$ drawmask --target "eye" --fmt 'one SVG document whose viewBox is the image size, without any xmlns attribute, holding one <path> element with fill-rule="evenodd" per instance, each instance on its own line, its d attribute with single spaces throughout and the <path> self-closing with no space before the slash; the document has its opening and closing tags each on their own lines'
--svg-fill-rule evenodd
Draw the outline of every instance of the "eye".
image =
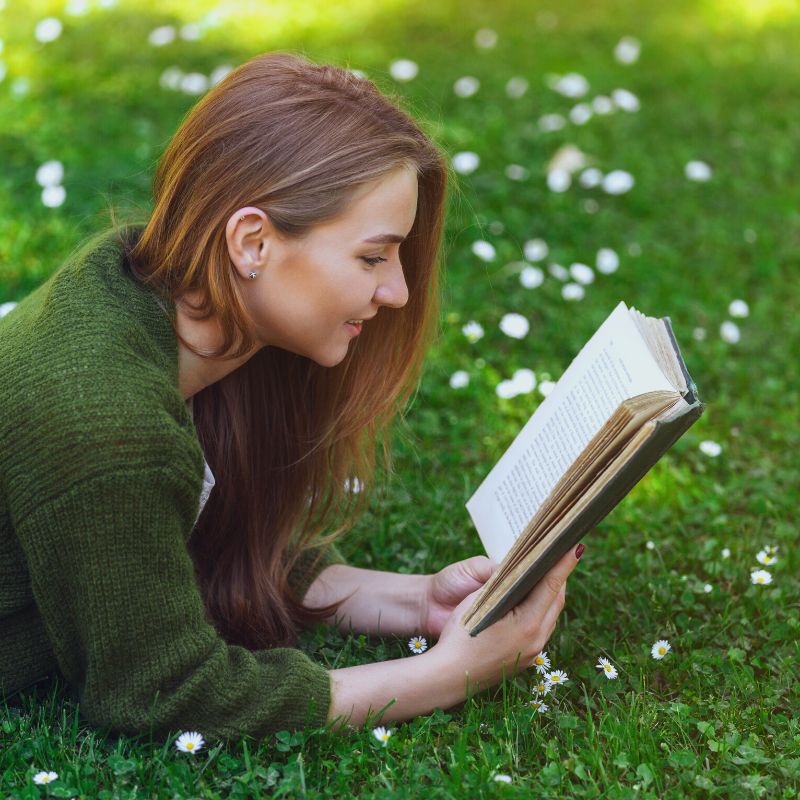
<svg viewBox="0 0 800 800">
<path fill-rule="evenodd" d="M 377 257 L 362 257 L 362 259 L 373 267 L 379 263 L 386 261 L 387 259 L 378 255 Z"/>
</svg>

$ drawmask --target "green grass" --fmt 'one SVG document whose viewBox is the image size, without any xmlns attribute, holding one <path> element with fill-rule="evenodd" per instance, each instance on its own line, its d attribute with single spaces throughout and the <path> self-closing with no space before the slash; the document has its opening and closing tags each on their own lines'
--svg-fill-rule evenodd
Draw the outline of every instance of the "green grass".
<svg viewBox="0 0 800 800">
<path fill-rule="evenodd" d="M 288 48 L 363 71 L 405 102 L 449 153 L 474 149 L 482 163 L 453 196 L 447 224 L 447 271 L 441 341 L 431 353 L 420 392 L 395 434 L 397 474 L 341 548 L 355 566 L 430 573 L 450 562 L 484 552 L 463 505 L 542 398 L 534 393 L 503 401 L 495 385 L 523 366 L 556 378 L 620 298 L 652 315 L 670 315 L 708 411 L 586 541 L 587 551 L 570 583 L 566 607 L 547 649 L 554 663 L 571 677 L 544 715 L 527 708 L 532 678 L 516 678 L 459 706 L 395 726 L 385 749 L 366 728 L 344 738 L 318 729 L 183 754 L 169 741 L 107 737 L 83 724 L 62 686 L 0 714 L 0 789 L 3 797 L 421 797 L 796 798 L 800 779 L 798 567 L 798 391 L 800 196 L 796 176 L 800 102 L 800 11 L 792 2 L 632 2 L 432 2 L 251 4 L 197 41 L 150 48 L 146 34 L 159 25 L 199 19 L 211 3 L 126 2 L 79 17 L 64 16 L 61 4 L 10 1 L 1 15 L 7 71 L 0 92 L 0 302 L 19 300 L 46 278 L 87 234 L 103 226 L 106 203 L 147 205 L 152 167 L 194 97 L 159 88 L 158 78 L 169 65 L 206 73 L 269 49 Z M 593 263 L 597 248 L 613 247 L 622 259 L 618 273 L 597 277 L 580 303 L 565 302 L 554 277 L 527 291 L 505 264 L 522 259 L 522 243 L 536 236 L 549 242 L 552 261 Z M 543 113 L 566 113 L 574 102 L 546 88 L 546 74 L 578 71 L 591 81 L 590 98 L 623 86 L 639 96 L 643 107 L 542 134 L 535 122 Z M 637 178 L 632 192 L 617 197 L 577 186 L 560 195 L 546 189 L 546 160 L 565 142 L 592 154 L 601 170 L 626 169 Z M 321 626 L 304 634 L 303 649 L 330 669 L 410 655 L 404 639 L 351 637 Z M 66 204 L 45 209 L 34 176 L 38 165 L 54 157 L 65 163 Z M 726 344 L 717 333 L 734 297 L 750 303 L 739 344 Z M 780 547 L 770 587 L 749 584 L 756 552 L 767 543 Z M 33 39 L 34 22 L 53 12 L 66 22 L 61 38 L 42 46 Z M 626 67 L 612 59 L 614 44 L 627 33 L 642 40 L 640 62 Z M 529 317 L 532 332 L 521 341 L 505 337 L 496 324 L 510 310 Z M 401 56 L 419 62 L 419 77 L 402 86 L 388 78 L 388 64 Z M 708 162 L 715 172 L 709 184 L 686 181 L 682 166 L 692 158 Z M 462 74 L 480 78 L 481 90 L 471 98 L 456 98 L 451 85 Z M 480 26 L 496 29 L 500 40 L 493 50 L 476 50 L 472 37 Z M 513 74 L 527 77 L 531 88 L 518 100 L 507 98 L 503 86 Z M 495 262 L 480 262 L 469 247 L 483 237 L 498 248 Z M 619 680 L 607 681 L 593 666 L 605 654 L 620 670 Z M 530 168 L 528 181 L 510 182 L 502 170 L 511 162 Z M 661 662 L 650 658 L 650 644 L 664 637 L 674 648 Z M 447 380 L 457 368 L 470 372 L 470 386 L 453 391 Z M 697 450 L 703 438 L 722 443 L 722 455 L 712 460 Z M 460 331 L 473 318 L 487 333 L 473 345 Z M 37 787 L 31 778 L 42 769 L 59 773 L 57 782 Z M 29 77 L 29 92 L 14 96 L 11 85 L 21 76 Z M 557 27 L 548 30 L 539 13 L 557 10 Z M 493 781 L 496 772 L 512 776 L 510 786 Z M 691 337 L 696 326 L 708 332 L 703 342 Z"/>
</svg>

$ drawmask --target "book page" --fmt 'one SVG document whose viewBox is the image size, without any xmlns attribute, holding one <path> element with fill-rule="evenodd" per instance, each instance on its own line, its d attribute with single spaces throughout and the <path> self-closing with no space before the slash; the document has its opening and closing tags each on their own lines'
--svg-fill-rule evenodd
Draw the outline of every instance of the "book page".
<svg viewBox="0 0 800 800">
<path fill-rule="evenodd" d="M 651 391 L 674 391 L 643 339 L 624 302 L 620 302 L 571 363 L 551 393 L 536 410 L 506 451 L 466 504 L 488 556 L 499 563 L 523 531 L 558 481 L 613 413 L 623 400 Z"/>
</svg>

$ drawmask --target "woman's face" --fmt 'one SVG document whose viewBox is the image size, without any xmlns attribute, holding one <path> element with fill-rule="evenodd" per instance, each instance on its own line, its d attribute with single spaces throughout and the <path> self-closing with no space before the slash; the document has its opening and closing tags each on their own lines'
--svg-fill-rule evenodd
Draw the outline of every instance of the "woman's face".
<svg viewBox="0 0 800 800">
<path fill-rule="evenodd" d="M 322 366 L 334 366 L 342 361 L 352 340 L 357 334 L 347 320 L 360 319 L 366 327 L 374 315 L 403 307 L 408 299 L 408 291 L 399 257 L 399 241 L 408 235 L 415 219 L 417 202 L 417 178 L 413 171 L 401 168 L 386 177 L 363 188 L 338 219 L 317 226 L 302 240 L 279 239 L 263 211 L 253 207 L 242 208 L 230 219 L 227 230 L 229 250 L 239 275 L 247 308 L 257 340 L 264 346 L 275 346 L 308 357 Z M 247 277 L 251 270 L 259 274 L 253 281 Z M 381 237 L 386 240 L 371 242 L 365 240 Z"/>
</svg>

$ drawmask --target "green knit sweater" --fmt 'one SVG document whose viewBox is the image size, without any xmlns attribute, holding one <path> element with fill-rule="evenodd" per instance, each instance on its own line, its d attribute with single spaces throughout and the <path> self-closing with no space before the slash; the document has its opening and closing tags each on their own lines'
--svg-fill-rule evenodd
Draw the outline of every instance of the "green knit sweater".
<svg viewBox="0 0 800 800">
<path fill-rule="evenodd" d="M 187 543 L 204 499 L 204 458 L 194 423 L 178 384 L 177 342 L 169 320 L 152 291 L 132 279 L 113 234 L 107 232 L 90 240 L 49 278 L 0 320 L 0 663 L 0 691 L 7 696 L 57 672 L 74 690 L 82 714 L 89 723 L 127 734 L 196 730 L 208 738 L 232 739 L 325 723 L 330 705 L 330 673 L 297 648 L 254 650 L 228 644 L 207 621 Z M 310 550 L 289 578 L 302 594 L 326 565 L 345 562 L 336 548 Z M 174 302 L 162 300 L 174 321 Z"/>
</svg>

